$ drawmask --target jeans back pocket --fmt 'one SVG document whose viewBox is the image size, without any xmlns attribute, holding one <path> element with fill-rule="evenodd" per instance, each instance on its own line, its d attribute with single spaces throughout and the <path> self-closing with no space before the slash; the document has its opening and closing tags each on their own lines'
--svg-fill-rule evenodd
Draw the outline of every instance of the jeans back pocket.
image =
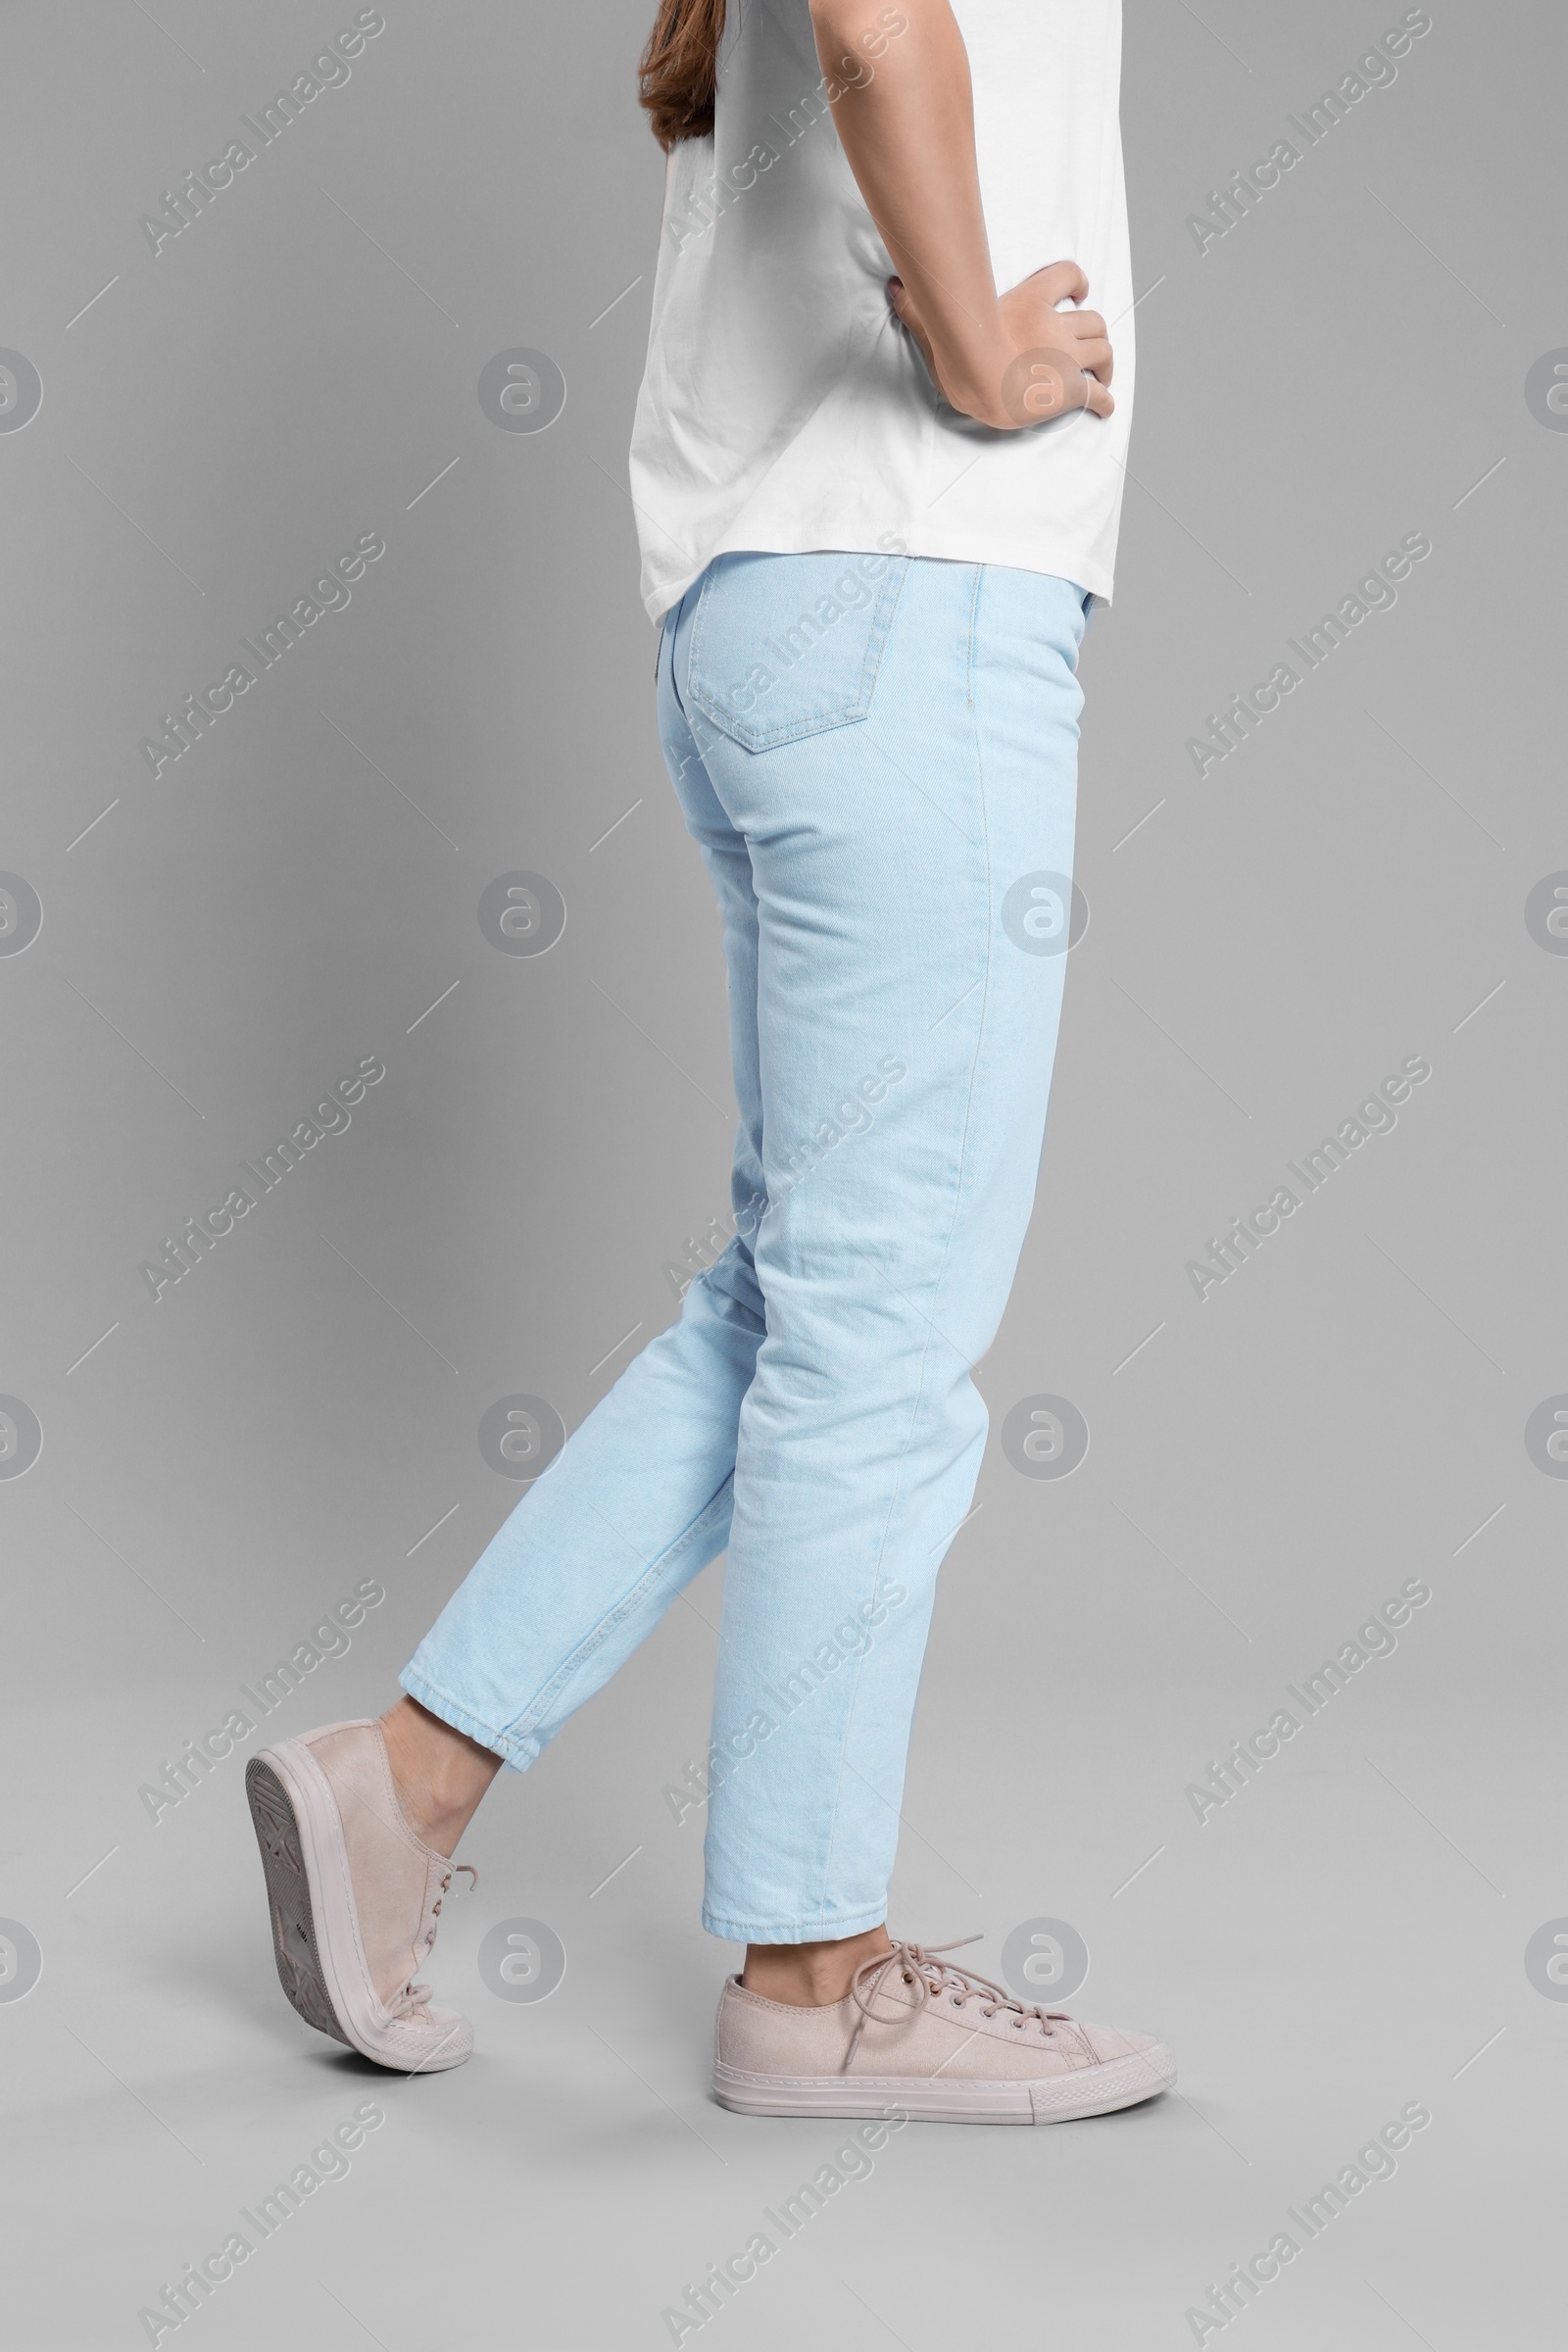
<svg viewBox="0 0 1568 2352">
<path fill-rule="evenodd" d="M 908 559 L 871 552 L 788 554 L 743 553 L 722 554 L 710 564 L 703 580 L 688 646 L 686 696 L 713 725 L 748 751 L 761 751 L 867 717 L 885 647 L 893 623 Z"/>
</svg>

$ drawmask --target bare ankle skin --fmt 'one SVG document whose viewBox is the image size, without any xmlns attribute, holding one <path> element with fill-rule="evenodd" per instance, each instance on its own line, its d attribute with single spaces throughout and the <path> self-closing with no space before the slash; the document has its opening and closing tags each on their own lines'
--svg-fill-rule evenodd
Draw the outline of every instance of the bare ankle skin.
<svg viewBox="0 0 1568 2352">
<path fill-rule="evenodd" d="M 410 1827 L 430 1846 L 449 1858 L 501 1766 L 501 1758 L 429 1712 L 405 1694 L 379 1719 L 399 1801 Z"/>
<path fill-rule="evenodd" d="M 833 2005 L 846 1997 L 857 1970 L 868 1960 L 892 1950 L 885 1924 L 847 1938 L 793 1944 L 749 1944 L 741 1983 L 745 1988 L 772 2001 L 790 2005 Z"/>
</svg>

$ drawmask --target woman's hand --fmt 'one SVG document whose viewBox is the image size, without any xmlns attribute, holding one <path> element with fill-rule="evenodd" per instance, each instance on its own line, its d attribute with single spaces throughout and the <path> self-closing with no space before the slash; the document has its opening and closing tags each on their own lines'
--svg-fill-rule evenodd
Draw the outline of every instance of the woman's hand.
<svg viewBox="0 0 1568 2352">
<path fill-rule="evenodd" d="M 996 299 L 986 321 L 963 318 L 936 340 L 925 322 L 915 294 L 900 276 L 889 280 L 888 293 L 893 311 L 919 347 L 936 386 L 954 409 L 999 430 L 1022 429 L 1081 408 L 1102 418 L 1112 414 L 1113 354 L 1103 318 L 1094 310 L 1057 310 L 1058 302 L 1083 303 L 1089 284 L 1077 263 L 1063 260 L 1045 267 Z"/>
</svg>

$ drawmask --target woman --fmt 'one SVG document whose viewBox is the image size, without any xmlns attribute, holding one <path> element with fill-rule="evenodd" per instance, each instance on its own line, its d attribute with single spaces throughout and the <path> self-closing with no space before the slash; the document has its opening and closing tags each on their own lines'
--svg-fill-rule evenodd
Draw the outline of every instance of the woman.
<svg viewBox="0 0 1568 2352">
<path fill-rule="evenodd" d="M 660 624 L 659 717 L 667 766 L 723 911 L 739 1111 L 732 1242 L 512 1513 L 402 1675 L 403 1694 L 378 1722 L 329 1727 L 257 1756 L 249 1771 L 284 1988 L 307 2021 L 394 2069 L 455 2066 L 473 2037 L 411 1980 L 431 1946 L 457 1841 L 499 1767 L 525 1768 L 721 1548 L 728 1557 L 714 1707 L 704 1925 L 748 1948 L 719 2004 L 717 2096 L 755 2112 L 1048 2121 L 1134 2104 L 1175 2079 L 1159 2045 L 1024 2005 L 885 1927 L 906 1752 L 940 1559 L 971 1503 L 988 1419 L 969 1375 L 1002 1316 L 1031 1209 L 1060 1004 L 1073 844 L 1079 648 L 1091 596 L 1109 596 L 1126 428 L 1131 298 L 1117 116 L 1118 0 L 664 0 L 642 66 L 642 98 L 669 159 L 650 351 L 631 451 L 648 612 Z M 1090 280 L 1127 327 L 1115 401 L 1105 319 L 1082 305 Z"/>
</svg>

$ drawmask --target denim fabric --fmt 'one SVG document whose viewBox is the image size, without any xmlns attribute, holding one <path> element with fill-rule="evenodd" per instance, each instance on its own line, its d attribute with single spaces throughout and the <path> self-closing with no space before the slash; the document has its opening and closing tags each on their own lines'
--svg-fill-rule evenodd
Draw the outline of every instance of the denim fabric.
<svg viewBox="0 0 1568 2352">
<path fill-rule="evenodd" d="M 402 1676 L 412 1695 L 521 1770 L 646 1637 L 679 1591 L 720 1550 L 728 1549 L 712 1728 L 704 1925 L 733 1940 L 786 1942 L 848 1936 L 884 1920 L 912 1713 L 941 1559 L 970 1505 L 988 1424 L 969 1370 L 991 1344 L 1011 1284 L 1033 1199 L 1062 991 L 1073 839 L 1084 591 L 1049 574 L 883 555 L 730 555 L 715 560 L 664 621 L 657 688 L 664 758 L 723 912 L 739 1118 L 733 1172 L 734 1240 L 687 1291 L 679 1318 L 631 1363 L 499 1531 Z"/>
</svg>

